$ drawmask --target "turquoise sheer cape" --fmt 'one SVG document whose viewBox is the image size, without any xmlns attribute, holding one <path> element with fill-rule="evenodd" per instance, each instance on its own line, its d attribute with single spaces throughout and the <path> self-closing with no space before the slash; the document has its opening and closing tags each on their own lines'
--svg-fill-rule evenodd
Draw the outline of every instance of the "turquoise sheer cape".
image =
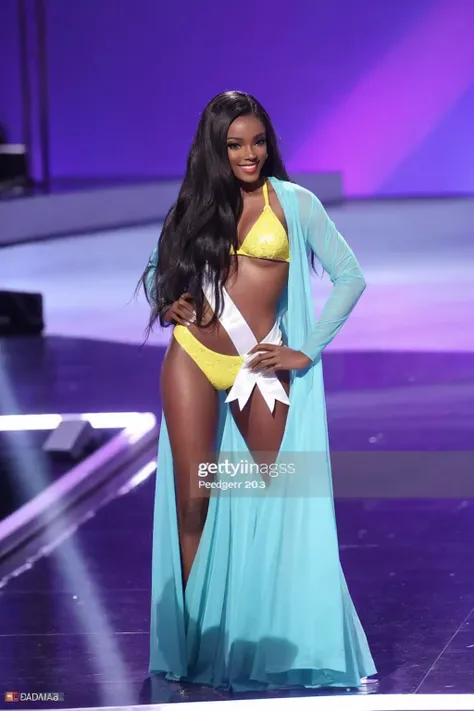
<svg viewBox="0 0 474 711">
<path fill-rule="evenodd" d="M 265 493 L 213 490 L 201 542 L 183 596 L 172 457 L 165 417 L 162 416 L 159 438 L 153 533 L 150 673 L 165 672 L 169 678 L 243 691 L 288 686 L 358 686 L 361 678 L 376 672 L 363 630 L 349 594 L 340 563 L 332 487 L 321 352 L 340 330 L 365 288 L 364 276 L 355 256 L 314 194 L 297 185 L 270 177 L 286 217 L 290 247 L 289 281 L 279 303 L 279 320 L 288 347 L 305 352 L 313 362 L 305 369 L 291 373 L 290 406 L 279 457 L 297 461 L 297 480 L 288 476 L 276 478 Z M 232 453 L 252 458 L 234 421 L 222 392 L 220 402 L 218 453 Z M 314 315 L 308 256 L 313 250 L 333 283 L 332 292 L 317 322 Z M 156 265 L 156 249 L 149 264 Z"/>
</svg>

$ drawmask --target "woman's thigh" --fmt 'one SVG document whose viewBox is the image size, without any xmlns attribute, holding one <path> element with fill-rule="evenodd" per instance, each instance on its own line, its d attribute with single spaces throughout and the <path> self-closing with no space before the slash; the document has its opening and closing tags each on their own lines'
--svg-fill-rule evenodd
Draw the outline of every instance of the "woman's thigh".
<svg viewBox="0 0 474 711">
<path fill-rule="evenodd" d="M 250 451 L 257 462 L 270 464 L 274 462 L 279 452 L 287 420 L 288 406 L 277 400 L 272 413 L 256 385 L 249 399 L 241 411 L 237 400 L 230 403 L 232 415 Z M 281 381 L 284 389 L 288 395 L 290 387 L 288 371 L 276 373 Z"/>
<path fill-rule="evenodd" d="M 218 418 L 218 393 L 195 362 L 176 340 L 172 338 L 163 363 L 160 380 L 163 410 L 168 430 L 173 459 L 178 514 L 184 525 L 193 527 L 199 525 L 199 521 L 205 511 L 210 489 L 199 485 L 202 478 L 198 474 L 200 464 L 215 461 L 215 449 Z"/>
</svg>

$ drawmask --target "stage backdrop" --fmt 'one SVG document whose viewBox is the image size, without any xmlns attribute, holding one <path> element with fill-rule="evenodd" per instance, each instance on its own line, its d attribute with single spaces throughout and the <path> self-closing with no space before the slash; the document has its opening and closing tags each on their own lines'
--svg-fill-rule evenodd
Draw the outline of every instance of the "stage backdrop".
<svg viewBox="0 0 474 711">
<path fill-rule="evenodd" d="M 107 178 L 178 177 L 183 174 L 186 156 L 202 108 L 215 94 L 228 89 L 243 89 L 256 95 L 273 117 L 290 172 L 342 170 L 346 194 L 351 196 L 474 193 L 474 0 L 274 0 L 270 3 L 245 0 L 230 5 L 218 0 L 82 0 L 78 2 L 47 0 L 52 171 L 55 177 Z M 0 122 L 6 122 L 15 141 L 20 137 L 20 100 L 13 19 L 15 0 L 0 0 Z"/>
<path fill-rule="evenodd" d="M 5 128 L 9 142 L 18 143 L 21 139 L 21 123 L 22 119 L 21 108 L 21 93 L 19 55 L 19 42 L 16 4 L 16 0 L 0 0 L 0 127 Z"/>
</svg>

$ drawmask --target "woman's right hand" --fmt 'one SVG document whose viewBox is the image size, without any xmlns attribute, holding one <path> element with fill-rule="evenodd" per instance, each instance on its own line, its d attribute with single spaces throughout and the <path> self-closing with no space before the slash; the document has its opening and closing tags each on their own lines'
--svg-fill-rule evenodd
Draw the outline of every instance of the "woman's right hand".
<svg viewBox="0 0 474 711">
<path fill-rule="evenodd" d="M 181 297 L 170 306 L 163 316 L 164 320 L 169 323 L 174 323 L 187 326 L 195 322 L 196 316 L 193 306 L 188 302 L 193 300 L 192 294 L 185 292 Z"/>
</svg>

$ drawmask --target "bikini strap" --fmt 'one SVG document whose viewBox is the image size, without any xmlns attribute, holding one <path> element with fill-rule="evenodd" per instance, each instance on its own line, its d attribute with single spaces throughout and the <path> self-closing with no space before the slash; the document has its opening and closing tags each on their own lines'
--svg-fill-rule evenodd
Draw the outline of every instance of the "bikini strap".
<svg viewBox="0 0 474 711">
<path fill-rule="evenodd" d="M 268 187 L 268 183 L 266 180 L 263 186 L 263 192 L 265 200 L 265 206 L 269 206 Z"/>
</svg>

